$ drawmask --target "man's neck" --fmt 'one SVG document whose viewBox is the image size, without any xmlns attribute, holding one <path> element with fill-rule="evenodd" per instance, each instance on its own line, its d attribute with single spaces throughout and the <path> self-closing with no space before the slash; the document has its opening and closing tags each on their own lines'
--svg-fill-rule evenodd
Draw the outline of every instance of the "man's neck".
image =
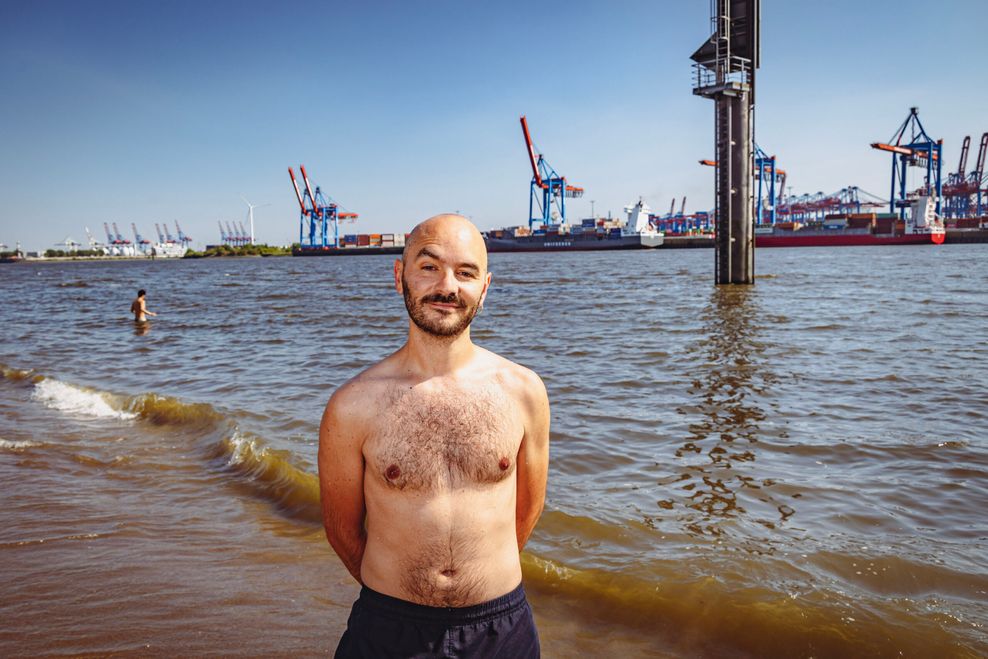
<svg viewBox="0 0 988 659">
<path fill-rule="evenodd" d="M 476 349 L 470 338 L 469 327 L 456 337 L 437 337 L 426 333 L 410 322 L 408 341 L 404 347 L 406 364 L 410 371 L 422 377 L 432 377 L 452 374 L 469 363 L 473 359 Z"/>
</svg>

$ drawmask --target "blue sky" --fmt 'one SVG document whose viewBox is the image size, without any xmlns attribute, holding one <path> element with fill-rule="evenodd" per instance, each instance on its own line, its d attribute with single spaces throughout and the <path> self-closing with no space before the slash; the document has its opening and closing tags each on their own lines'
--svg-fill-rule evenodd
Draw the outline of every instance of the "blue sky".
<svg viewBox="0 0 988 659">
<path fill-rule="evenodd" d="M 714 174 L 696 161 L 713 155 L 713 103 L 691 95 L 690 53 L 709 35 L 709 2 L 638 1 L 536 3 L 427 0 L 398 2 L 126 2 L 38 0 L 0 3 L 0 242 L 43 250 L 68 236 L 84 241 L 86 225 L 102 240 L 102 222 L 114 220 L 129 239 L 131 221 L 149 238 L 155 222 L 179 222 L 197 245 L 218 242 L 217 220 L 244 220 L 246 209 L 240 195 L 266 207 L 255 210 L 257 239 L 277 245 L 298 239 L 298 211 L 286 167 L 305 164 L 313 182 L 361 218 L 349 232 L 398 232 L 437 212 L 459 210 L 483 228 L 523 223 L 527 215 L 530 172 L 517 117 L 527 115 L 535 143 L 558 172 L 587 192 L 568 206 L 570 219 L 609 212 L 616 213 L 639 196 L 664 213 L 673 197 L 687 196 L 688 211 L 712 207 Z M 884 195 L 889 185 L 889 159 L 867 145 L 889 138 L 914 105 L 931 136 L 944 139 L 946 170 L 955 170 L 963 135 L 976 143 L 988 127 L 986 2 L 973 0 L 940 3 L 879 1 L 814 3 L 763 0 L 762 67 L 759 72 L 756 140 L 786 168 L 793 193 L 834 191 L 851 184 Z"/>
</svg>

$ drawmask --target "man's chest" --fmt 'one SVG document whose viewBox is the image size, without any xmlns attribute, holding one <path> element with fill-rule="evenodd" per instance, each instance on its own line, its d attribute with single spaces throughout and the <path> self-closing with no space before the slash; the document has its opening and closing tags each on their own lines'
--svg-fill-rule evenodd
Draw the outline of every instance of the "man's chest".
<svg viewBox="0 0 988 659">
<path fill-rule="evenodd" d="M 394 489 L 435 491 L 449 488 L 500 482 L 514 473 L 516 458 L 524 430 L 515 402 L 498 386 L 484 386 L 433 391 L 398 390 L 388 396 L 364 450 L 368 465 L 369 476 Z"/>
</svg>

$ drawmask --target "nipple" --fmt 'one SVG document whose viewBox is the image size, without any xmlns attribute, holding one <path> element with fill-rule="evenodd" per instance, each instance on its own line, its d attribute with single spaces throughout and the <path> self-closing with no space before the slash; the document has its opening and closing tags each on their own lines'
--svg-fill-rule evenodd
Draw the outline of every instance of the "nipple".
<svg viewBox="0 0 988 659">
<path fill-rule="evenodd" d="M 391 464 L 387 469 L 385 473 L 387 479 L 392 481 L 398 478 L 402 474 L 400 469 L 397 465 Z"/>
<path fill-rule="evenodd" d="M 499 468 L 503 471 L 508 469 L 510 465 L 510 460 L 506 457 L 502 457 L 499 463 Z"/>
</svg>

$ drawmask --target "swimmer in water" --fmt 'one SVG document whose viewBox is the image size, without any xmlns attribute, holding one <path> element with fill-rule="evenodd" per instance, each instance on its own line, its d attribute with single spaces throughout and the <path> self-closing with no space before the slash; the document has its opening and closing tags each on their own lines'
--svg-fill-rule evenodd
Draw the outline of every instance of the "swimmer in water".
<svg viewBox="0 0 988 659">
<path fill-rule="evenodd" d="M 146 309 L 146 300 L 145 302 L 146 291 L 142 289 L 138 291 L 137 298 L 131 303 L 131 311 L 134 315 L 134 321 L 137 323 L 145 323 L 147 320 L 147 316 L 156 316 L 157 314 Z"/>
<path fill-rule="evenodd" d="M 470 324 L 483 305 L 491 281 L 484 240 L 473 224 L 460 215 L 438 215 L 416 226 L 394 268 L 394 286 L 403 297 L 409 317 L 407 342 L 397 351 L 341 386 L 329 400 L 321 423 L 318 462 L 325 531 L 339 558 L 362 587 L 335 657 L 468 656 L 539 657 L 539 638 L 522 584 L 519 554 L 541 515 L 545 497 L 549 451 L 549 404 L 544 384 L 534 372 L 471 343 Z"/>
</svg>

